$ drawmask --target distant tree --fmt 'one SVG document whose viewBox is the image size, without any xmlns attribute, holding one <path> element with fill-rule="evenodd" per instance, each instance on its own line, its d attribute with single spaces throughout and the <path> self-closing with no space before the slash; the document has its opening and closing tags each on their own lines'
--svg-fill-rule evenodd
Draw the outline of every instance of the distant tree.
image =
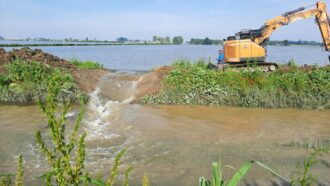
<svg viewBox="0 0 330 186">
<path fill-rule="evenodd" d="M 124 37 L 120 37 L 116 39 L 117 42 L 122 43 L 128 42 L 128 39 Z"/>
<path fill-rule="evenodd" d="M 175 36 L 172 41 L 174 45 L 175 44 L 182 44 L 184 40 L 182 36 Z"/>
<path fill-rule="evenodd" d="M 203 44 L 203 39 L 193 38 L 191 38 L 190 43 L 191 44 L 193 44 L 198 45 Z"/>
<path fill-rule="evenodd" d="M 288 46 L 289 45 L 289 41 L 288 40 L 284 40 L 283 43 L 284 46 Z"/>
<path fill-rule="evenodd" d="M 223 40 L 212 40 L 212 43 L 215 45 L 222 45 L 223 44 Z"/>
<path fill-rule="evenodd" d="M 163 37 L 158 37 L 158 41 L 162 44 L 166 43 L 165 42 L 165 38 Z"/>
<path fill-rule="evenodd" d="M 204 45 L 212 45 L 212 40 L 211 40 L 207 37 L 206 37 L 203 42 Z"/>
<path fill-rule="evenodd" d="M 165 39 L 165 41 L 167 44 L 171 42 L 171 38 L 168 36 L 166 36 Z"/>
<path fill-rule="evenodd" d="M 85 41 L 88 41 L 89 40 L 87 36 L 85 39 Z"/>
<path fill-rule="evenodd" d="M 300 40 L 296 43 L 299 45 L 301 45 L 302 44 L 302 40 Z"/>
<path fill-rule="evenodd" d="M 153 36 L 153 42 L 155 42 L 159 39 L 158 38 L 157 36 Z"/>
</svg>

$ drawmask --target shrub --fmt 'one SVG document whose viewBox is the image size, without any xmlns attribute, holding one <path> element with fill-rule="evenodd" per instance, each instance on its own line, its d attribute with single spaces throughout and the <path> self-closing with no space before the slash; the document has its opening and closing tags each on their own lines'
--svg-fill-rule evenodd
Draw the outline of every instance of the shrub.
<svg viewBox="0 0 330 186">
<path fill-rule="evenodd" d="M 10 84 L 11 81 L 10 80 L 8 77 L 1 74 L 0 75 L 0 88 L 2 86 L 6 86 Z"/>
<path fill-rule="evenodd" d="M 62 70 L 53 68 L 50 67 L 38 62 L 28 62 L 18 59 L 13 61 L 5 66 L 6 68 L 7 74 L 3 75 L 0 75 L 0 102 L 11 103 L 23 103 L 36 102 L 38 97 L 42 97 L 44 99 L 47 92 L 48 84 L 52 77 L 57 77 L 58 83 L 60 85 L 60 90 L 57 96 L 57 101 L 62 102 L 71 100 L 76 101 L 78 96 L 85 97 L 85 100 L 87 100 L 87 96 L 80 92 L 71 74 Z"/>
<path fill-rule="evenodd" d="M 25 81 L 29 81 L 42 84 L 47 83 L 50 77 L 52 70 L 51 68 L 44 65 L 40 63 L 35 61 L 31 62 L 26 62 L 19 59 L 18 59 L 6 65 L 6 68 L 8 72 L 8 78 L 15 82 Z"/>
<path fill-rule="evenodd" d="M 172 65 L 173 69 L 163 81 L 163 86 L 161 90 L 158 94 L 151 96 L 147 96 L 142 99 L 140 103 L 155 104 L 190 104 L 213 105 L 225 105 L 249 107 L 280 108 L 292 107 L 306 109 L 330 109 L 330 67 L 314 67 L 309 71 L 297 68 L 292 65 L 292 68 L 288 71 L 279 70 L 271 73 L 265 73 L 255 68 L 248 70 L 229 69 L 224 72 L 220 71 L 209 70 L 206 65 L 200 62 L 193 64 L 186 61 L 178 61 Z"/>
<path fill-rule="evenodd" d="M 71 62 L 73 64 L 77 66 L 78 68 L 83 69 L 103 69 L 103 65 L 96 62 L 90 61 L 86 60 L 88 61 L 80 61 L 76 59 L 72 59 Z"/>
</svg>

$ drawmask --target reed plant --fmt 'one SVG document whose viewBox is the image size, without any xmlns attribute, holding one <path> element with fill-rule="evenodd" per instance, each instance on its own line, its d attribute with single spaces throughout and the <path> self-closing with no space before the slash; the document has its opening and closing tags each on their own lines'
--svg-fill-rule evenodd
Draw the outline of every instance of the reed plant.
<svg viewBox="0 0 330 186">
<path fill-rule="evenodd" d="M 225 180 L 224 176 L 223 178 L 224 167 L 221 167 L 221 164 L 214 162 L 212 164 L 212 176 L 211 180 L 208 180 L 208 179 L 204 177 L 200 177 L 199 180 L 199 186 L 235 186 L 239 184 L 242 179 L 244 179 L 245 176 L 251 168 L 252 164 L 257 165 L 270 172 L 278 177 L 284 181 L 288 183 L 291 183 L 288 180 L 273 170 L 265 165 L 259 162 L 253 161 L 248 161 L 243 164 L 229 180 Z"/>
</svg>

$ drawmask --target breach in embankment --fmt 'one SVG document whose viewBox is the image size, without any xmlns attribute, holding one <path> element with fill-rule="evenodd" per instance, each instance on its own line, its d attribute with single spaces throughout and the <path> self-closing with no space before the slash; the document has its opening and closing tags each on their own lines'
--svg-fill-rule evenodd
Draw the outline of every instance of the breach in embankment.
<svg viewBox="0 0 330 186">
<path fill-rule="evenodd" d="M 10 51 L 9 53 L 0 48 L 0 103 L 33 103 L 46 95 L 49 82 L 55 78 L 60 86 L 59 91 L 59 101 L 76 100 L 80 97 L 85 97 L 99 86 L 104 94 L 112 99 L 120 101 L 125 99 L 130 100 L 134 103 L 153 104 L 177 104 L 248 107 L 277 108 L 330 109 L 330 66 L 305 66 L 299 67 L 292 62 L 287 65 L 281 65 L 276 72 L 266 73 L 253 66 L 243 70 L 229 68 L 224 71 L 210 70 L 205 62 L 201 61 L 194 63 L 179 60 L 170 67 L 160 67 L 144 74 L 138 73 L 127 76 L 121 78 L 119 73 L 108 76 L 111 80 L 99 85 L 99 80 L 107 74 L 111 73 L 100 65 L 92 62 L 80 63 L 76 61 L 70 62 L 39 50 L 32 50 L 28 48 Z M 124 82 L 125 86 L 113 86 Z M 118 89 L 118 91 L 111 90 Z"/>
</svg>

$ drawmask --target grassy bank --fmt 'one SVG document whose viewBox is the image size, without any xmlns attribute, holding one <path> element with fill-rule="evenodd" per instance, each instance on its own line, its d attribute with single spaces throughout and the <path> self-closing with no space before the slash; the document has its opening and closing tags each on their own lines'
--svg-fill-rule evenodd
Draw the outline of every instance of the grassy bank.
<svg viewBox="0 0 330 186">
<path fill-rule="evenodd" d="M 57 80 L 58 88 L 58 95 L 56 99 L 61 102 L 70 100 L 75 101 L 78 96 L 82 96 L 85 95 L 81 93 L 75 83 L 71 74 L 62 70 L 58 69 L 42 64 L 38 62 L 28 62 L 21 60 L 15 60 L 5 65 L 5 73 L 0 74 L 0 103 L 34 103 L 40 98 L 44 98 L 47 92 L 49 82 L 51 78 L 55 78 Z"/>
<path fill-rule="evenodd" d="M 81 61 L 77 59 L 72 59 L 70 62 L 75 65 L 80 69 L 103 69 L 103 65 L 96 62 L 87 60 L 88 61 Z"/>
<path fill-rule="evenodd" d="M 208 105 L 231 106 L 274 108 L 291 108 L 314 109 L 330 109 L 330 67 L 319 67 L 315 66 L 310 69 L 298 68 L 294 63 L 290 63 L 288 68 L 284 68 L 272 73 L 265 73 L 256 69 L 252 70 L 238 71 L 234 69 L 229 69 L 224 72 L 222 71 L 209 70 L 206 63 L 202 61 L 193 64 L 187 61 L 178 61 L 171 66 L 173 68 L 163 82 L 162 89 L 158 94 L 144 97 L 141 102 L 147 104 L 191 104 Z"/>
</svg>

